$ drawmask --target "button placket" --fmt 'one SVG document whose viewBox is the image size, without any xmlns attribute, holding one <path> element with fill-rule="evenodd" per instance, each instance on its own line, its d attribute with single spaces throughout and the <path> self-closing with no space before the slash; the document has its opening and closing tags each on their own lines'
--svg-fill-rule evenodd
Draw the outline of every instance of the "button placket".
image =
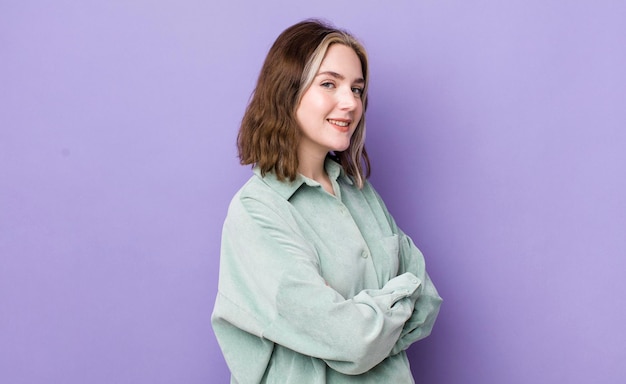
<svg viewBox="0 0 626 384">
<path fill-rule="evenodd" d="M 339 210 L 342 215 L 347 215 L 348 212 L 346 207 L 341 203 L 339 203 Z"/>
<path fill-rule="evenodd" d="M 348 218 L 352 224 L 356 234 L 361 238 L 363 242 L 362 249 L 360 255 L 363 261 L 369 260 L 368 264 L 373 268 L 373 260 L 371 256 L 371 253 L 367 244 L 358 226 L 354 220 L 347 207 L 340 201 L 338 201 L 338 210 L 341 215 Z"/>
</svg>

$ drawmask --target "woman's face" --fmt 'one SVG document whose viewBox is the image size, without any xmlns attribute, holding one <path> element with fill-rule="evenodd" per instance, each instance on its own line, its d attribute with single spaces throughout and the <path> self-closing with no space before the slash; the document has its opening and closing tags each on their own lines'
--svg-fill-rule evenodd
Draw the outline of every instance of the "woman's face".
<svg viewBox="0 0 626 384">
<path fill-rule="evenodd" d="M 329 151 L 344 151 L 349 147 L 351 138 L 362 116 L 363 106 L 361 95 L 365 83 L 362 72 L 360 60 L 353 49 L 347 46 L 339 44 L 334 44 L 329 47 L 316 76 L 310 86 L 304 93 L 296 112 L 296 117 L 302 133 L 298 151 L 300 157 L 305 156 L 325 157 Z"/>
</svg>

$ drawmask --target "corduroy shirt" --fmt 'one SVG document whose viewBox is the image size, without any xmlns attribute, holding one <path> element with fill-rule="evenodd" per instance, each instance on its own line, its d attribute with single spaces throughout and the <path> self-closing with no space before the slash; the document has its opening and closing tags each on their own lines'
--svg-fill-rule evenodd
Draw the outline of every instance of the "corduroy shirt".
<svg viewBox="0 0 626 384">
<path fill-rule="evenodd" d="M 379 196 L 367 181 L 361 190 L 334 160 L 326 159 L 325 167 L 336 195 L 328 194 L 318 182 L 300 175 L 293 182 L 277 180 L 272 172 L 262 177 L 258 169 L 232 199 L 223 228 L 218 292 L 212 317 L 213 328 L 231 373 L 231 383 L 320 383 L 414 383 L 405 351 L 412 343 L 430 334 L 442 301 L 427 273 L 423 256 L 410 239 L 397 226 Z"/>
</svg>

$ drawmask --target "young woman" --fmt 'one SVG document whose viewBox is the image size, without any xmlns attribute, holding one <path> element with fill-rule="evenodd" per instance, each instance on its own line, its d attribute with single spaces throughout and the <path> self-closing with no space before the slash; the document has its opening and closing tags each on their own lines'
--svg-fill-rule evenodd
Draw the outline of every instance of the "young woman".
<svg viewBox="0 0 626 384">
<path fill-rule="evenodd" d="M 363 46 L 348 33 L 317 21 L 308 20 L 291 26 L 279 36 L 270 50 L 261 71 L 255 91 L 243 118 L 238 137 L 240 163 L 254 165 L 254 174 L 232 200 L 223 229 L 219 287 L 212 319 L 213 328 L 231 372 L 231 383 L 414 383 L 405 351 L 412 343 L 429 335 L 438 313 L 441 300 L 425 269 L 424 258 L 408 236 L 399 229 L 380 198 L 366 179 L 369 174 L 369 160 L 364 146 L 368 72 L 367 56 Z"/>
</svg>

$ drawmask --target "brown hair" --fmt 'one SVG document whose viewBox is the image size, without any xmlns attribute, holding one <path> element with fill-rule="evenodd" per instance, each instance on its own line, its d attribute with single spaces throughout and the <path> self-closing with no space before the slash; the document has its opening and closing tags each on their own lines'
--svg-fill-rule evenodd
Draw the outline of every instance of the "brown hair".
<svg viewBox="0 0 626 384">
<path fill-rule="evenodd" d="M 333 44 L 341 44 L 352 48 L 360 60 L 365 83 L 361 97 L 365 111 L 367 106 L 368 62 L 365 48 L 349 33 L 317 20 L 306 20 L 288 28 L 280 34 L 269 51 L 261 70 L 256 87 L 242 120 L 237 140 L 240 162 L 244 165 L 258 165 L 263 176 L 268 172 L 274 172 L 279 180 L 294 180 L 297 174 L 298 164 L 297 149 L 300 138 L 300 131 L 295 115 L 296 110 L 303 94 L 311 84 L 329 47 Z M 365 112 L 352 136 L 350 145 L 346 150 L 334 153 L 336 159 L 342 166 L 348 175 L 352 176 L 359 187 L 363 187 L 364 179 L 370 175 L 370 163 L 365 147 Z"/>
</svg>

